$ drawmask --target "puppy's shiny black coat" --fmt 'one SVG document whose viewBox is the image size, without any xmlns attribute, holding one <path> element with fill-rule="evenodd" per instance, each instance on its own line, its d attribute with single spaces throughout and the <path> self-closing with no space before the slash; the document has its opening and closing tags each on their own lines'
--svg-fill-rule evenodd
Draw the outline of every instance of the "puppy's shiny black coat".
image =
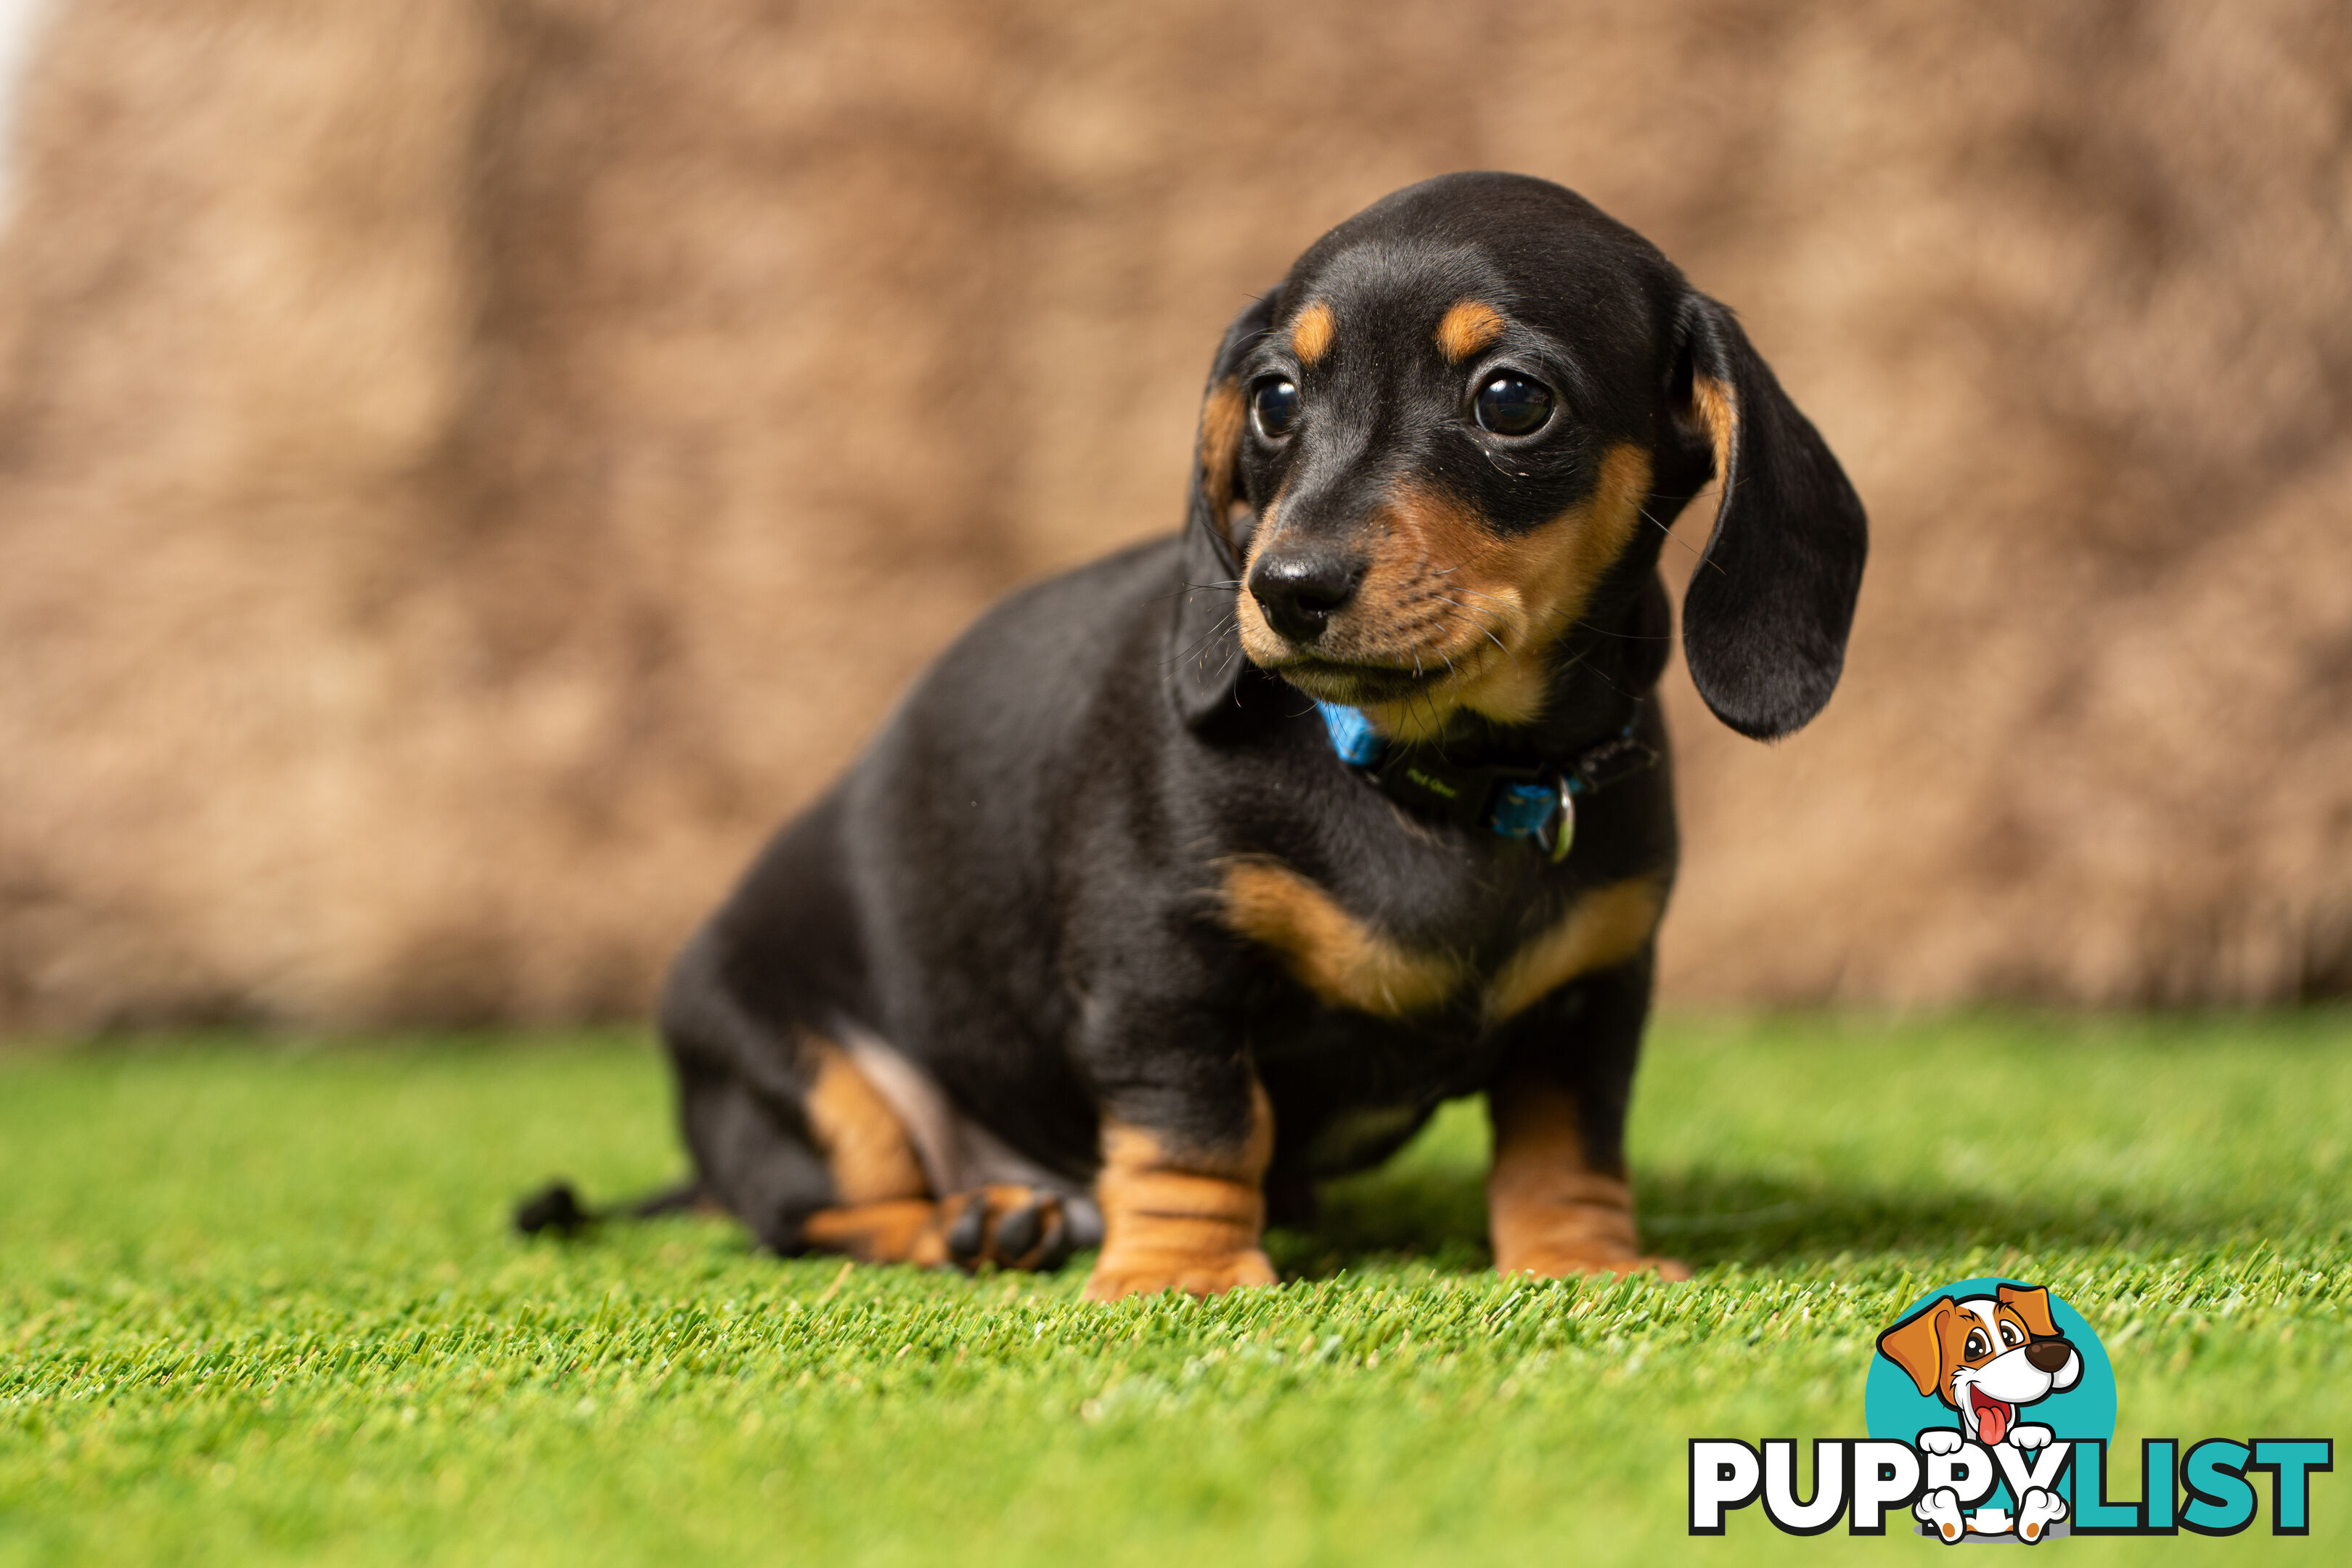
<svg viewBox="0 0 2352 1568">
<path fill-rule="evenodd" d="M 662 1012 L 698 1188 L 778 1250 L 1047 1265 L 1108 1226 L 1095 1295 L 1270 1279 L 1256 1250 L 1261 1191 L 1295 1208 L 1321 1179 L 1384 1159 L 1445 1099 L 1486 1091 L 1498 1132 L 1493 1197 L 1498 1264 L 1546 1273 L 1636 1265 L 1621 1133 L 1652 984 L 1652 940 L 1677 857 L 1670 779 L 1664 764 L 1583 797 L 1572 851 L 1558 864 L 1531 842 L 1405 810 L 1341 762 L 1308 695 L 1360 707 L 1394 742 L 1458 764 L 1554 765 L 1628 726 L 1664 755 L 1652 690 L 1666 661 L 1670 611 L 1655 570 L 1667 523 L 1720 471 L 1722 508 L 1685 601 L 1685 653 L 1708 706 L 1745 735 L 1777 737 L 1811 719 L 1837 681 L 1864 554 L 1864 514 L 1834 459 L 1723 307 L 1696 291 L 1652 246 L 1567 190 L 1528 177 L 1476 173 L 1399 191 L 1329 233 L 1232 324 L 1214 359 L 1185 530 L 1010 597 L 940 658 L 848 774 L 776 837 L 677 963 Z"/>
</svg>

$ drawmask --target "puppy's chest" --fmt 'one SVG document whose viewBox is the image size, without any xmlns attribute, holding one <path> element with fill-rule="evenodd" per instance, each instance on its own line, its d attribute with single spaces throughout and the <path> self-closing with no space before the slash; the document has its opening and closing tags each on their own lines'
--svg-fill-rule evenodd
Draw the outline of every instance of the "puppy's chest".
<svg viewBox="0 0 2352 1568">
<path fill-rule="evenodd" d="M 1271 857 L 1230 858 L 1218 866 L 1222 920 L 1229 930 L 1268 952 L 1294 979 L 1327 1005 L 1404 1023 L 1468 1010 L 1484 1027 L 1502 1024 L 1573 979 L 1625 963 L 1647 943 L 1663 910 L 1664 878 L 1643 876 L 1581 889 L 1565 900 L 1548 900 L 1540 909 L 1472 907 L 1454 887 L 1430 890 L 1438 915 L 1409 937 L 1391 931 L 1336 889 Z"/>
</svg>

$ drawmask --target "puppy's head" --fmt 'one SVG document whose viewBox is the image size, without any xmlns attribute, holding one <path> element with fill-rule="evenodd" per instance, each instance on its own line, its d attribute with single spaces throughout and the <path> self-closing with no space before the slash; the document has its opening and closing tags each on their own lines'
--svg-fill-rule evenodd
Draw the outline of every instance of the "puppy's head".
<svg viewBox="0 0 2352 1568">
<path fill-rule="evenodd" d="M 1967 1434 L 1988 1446 L 2001 1442 L 2016 1426 L 2018 1409 L 2074 1384 L 2082 1373 L 2081 1356 L 2054 1325 L 2045 1289 L 2003 1284 L 1990 1297 L 1943 1298 L 1881 1335 L 1879 1350 L 1905 1370 L 1922 1394 L 1933 1394 L 1958 1413 Z"/>
<path fill-rule="evenodd" d="M 1213 374 L 1202 423 L 1193 521 L 1240 589 L 1234 605 L 1241 651 L 1312 697 L 1362 707 L 1391 735 L 1429 736 L 1465 709 L 1506 725 L 1538 720 L 1551 689 L 1557 648 L 1579 631 L 1603 637 L 1648 580 L 1668 522 L 1711 476 L 1724 475 L 1724 501 L 1685 604 L 1685 647 L 1699 690 L 1726 723 L 1759 738 L 1787 733 L 1819 711 L 1837 680 L 1864 550 L 1864 514 L 1836 462 L 1722 307 L 1696 293 L 1654 247 L 1567 189 L 1519 175 L 1452 175 L 1402 190 L 1331 231 L 1232 326 Z"/>
</svg>

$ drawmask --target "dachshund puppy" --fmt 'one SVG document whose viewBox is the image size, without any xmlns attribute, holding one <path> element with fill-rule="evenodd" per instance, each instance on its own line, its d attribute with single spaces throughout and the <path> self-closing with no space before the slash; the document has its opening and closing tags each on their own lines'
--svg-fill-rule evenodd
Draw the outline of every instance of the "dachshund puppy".
<svg viewBox="0 0 2352 1568">
<path fill-rule="evenodd" d="M 1696 290 L 1654 247 L 1570 191 L 1531 177 L 1465 173 L 1400 190 L 1324 236 L 1227 330 L 1210 375 L 1184 530 L 1013 595 L 941 656 L 845 778 L 779 834 L 677 961 L 661 1009 L 698 1198 L 734 1213 L 770 1247 L 883 1261 L 1045 1268 L 1097 1244 L 1089 1297 L 1272 1283 L 1263 1226 L 1307 1213 L 1313 1183 L 1381 1162 L 1448 1099 L 1484 1092 L 1496 1135 L 1488 1193 L 1496 1267 L 1541 1276 L 1680 1267 L 1640 1251 L 1622 1138 L 1677 844 L 1664 731 L 1652 691 L 1666 661 L 1672 615 L 1655 567 L 1669 523 L 1716 477 L 1723 500 L 1684 605 L 1686 662 L 1714 714 L 1748 737 L 1786 735 L 1822 709 L 1838 679 L 1865 552 L 1865 516 L 1837 462 L 1723 307 Z M 566 1192 L 538 1220 L 579 1215 Z"/>
</svg>

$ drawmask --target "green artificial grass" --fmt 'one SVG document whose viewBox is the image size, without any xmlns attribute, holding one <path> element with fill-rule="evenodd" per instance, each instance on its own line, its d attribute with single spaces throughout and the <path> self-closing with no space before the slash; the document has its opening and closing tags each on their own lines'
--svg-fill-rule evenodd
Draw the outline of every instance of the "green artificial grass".
<svg viewBox="0 0 2352 1568">
<path fill-rule="evenodd" d="M 729 1224 L 692 1217 L 613 1227 L 578 1245 L 520 1242 L 504 1228 L 509 1202 L 555 1173 L 610 1197 L 677 1173 L 665 1081 L 652 1049 L 635 1038 L 401 1041 L 311 1047 L 221 1038 L 0 1055 L 0 1565 L 58 1563 L 1600 1563 L 1876 1560 L 1946 1550 L 1916 1538 L 1782 1537 L 1749 1509 L 1714 1542 L 1683 1533 L 1686 1439 L 1862 1435 L 1862 1383 L 1876 1332 L 1927 1287 L 1996 1271 L 2053 1285 L 2101 1331 L 2121 1384 L 2119 1436 L 2352 1436 L 2352 1017 L 2325 1014 L 2196 1020 L 1667 1021 L 1654 1031 L 1632 1134 L 1649 1246 L 1692 1261 L 1696 1281 L 1501 1283 L 1484 1272 L 1481 1117 L 1456 1106 L 1387 1171 L 1331 1188 L 1319 1230 L 1272 1238 L 1288 1284 L 1214 1300 L 1078 1301 L 1084 1258 L 1058 1277 L 950 1277 L 758 1257 Z M 2344 1557 L 2352 1525 L 2352 1474 L 2315 1477 L 2310 1539 L 2242 1538 L 2048 1543 L 2068 1562 Z"/>
</svg>

